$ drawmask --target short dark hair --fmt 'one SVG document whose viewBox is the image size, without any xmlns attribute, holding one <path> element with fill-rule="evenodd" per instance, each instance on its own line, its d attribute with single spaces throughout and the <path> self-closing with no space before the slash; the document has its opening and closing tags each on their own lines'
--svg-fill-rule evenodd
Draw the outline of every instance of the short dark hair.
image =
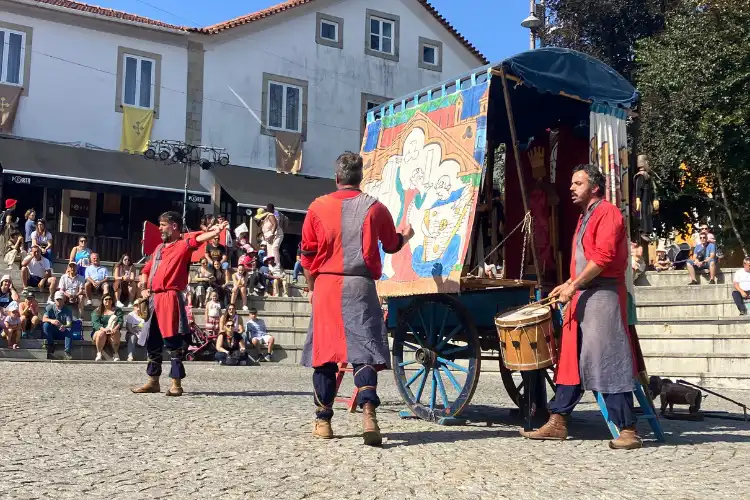
<svg viewBox="0 0 750 500">
<path fill-rule="evenodd" d="M 267 212 L 272 213 L 275 211 L 275 207 L 273 203 L 268 203 L 266 207 Z"/>
<path fill-rule="evenodd" d="M 257 316 L 257 310 L 256 308 L 252 308 L 250 309 L 249 310 L 249 314 L 256 314 Z"/>
<path fill-rule="evenodd" d="M 605 197 L 606 184 L 606 180 L 604 175 L 601 171 L 598 166 L 591 164 L 581 164 L 573 168 L 573 175 L 577 172 L 582 171 L 587 174 L 590 184 L 599 188 L 597 195 L 601 197 Z"/>
<path fill-rule="evenodd" d="M 347 150 L 339 156 L 336 161 L 336 176 L 339 184 L 349 186 L 357 186 L 362 182 L 363 174 L 363 161 L 360 155 Z"/>
<path fill-rule="evenodd" d="M 67 268 L 77 269 L 77 264 L 73 262 L 69 262 L 71 263 L 68 263 Z"/>
<path fill-rule="evenodd" d="M 183 229 L 182 228 L 182 219 L 180 214 L 175 211 L 168 211 L 161 214 L 158 221 L 165 221 L 171 224 L 176 224 L 179 230 Z"/>
</svg>

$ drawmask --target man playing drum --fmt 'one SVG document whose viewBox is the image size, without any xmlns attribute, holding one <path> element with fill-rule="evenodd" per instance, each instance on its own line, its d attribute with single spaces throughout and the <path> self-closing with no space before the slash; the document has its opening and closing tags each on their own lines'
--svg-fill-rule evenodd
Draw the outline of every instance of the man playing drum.
<svg viewBox="0 0 750 500">
<path fill-rule="evenodd" d="M 396 253 L 415 233 L 408 223 L 400 233 L 396 231 L 392 217 L 385 205 L 359 190 L 363 175 L 363 159 L 357 154 L 345 151 L 336 161 L 336 175 L 337 192 L 316 199 L 310 206 L 302 228 L 301 261 L 309 288 L 309 297 L 313 310 L 307 339 L 302 356 L 302 364 L 314 368 L 313 379 L 314 395 L 317 408 L 313 436 L 326 439 L 334 437 L 330 422 L 333 415 L 332 405 L 336 395 L 337 363 L 346 362 L 354 366 L 354 384 L 359 388 L 358 402 L 363 411 L 363 436 L 365 445 L 380 446 L 382 440 L 374 412 L 380 401 L 377 395 L 377 370 L 389 365 L 389 347 L 385 332 L 383 313 L 374 283 L 382 274 L 379 241 L 385 253 Z"/>
<path fill-rule="evenodd" d="M 570 303 L 565 314 L 559 362 L 556 377 L 557 387 L 554 400 L 550 404 L 550 420 L 537 431 L 521 431 L 524 438 L 562 440 L 568 436 L 566 420 L 580 400 L 585 389 L 602 393 L 611 420 L 620 430 L 620 437 L 609 442 L 612 449 L 634 449 L 643 446 L 637 434 L 633 409 L 633 387 L 636 374 L 635 351 L 627 322 L 627 296 L 625 272 L 629 262 L 628 241 L 623 217 L 617 207 L 602 198 L 605 191 L 605 177 L 595 165 L 580 165 L 574 169 L 571 186 L 572 202 L 582 209 L 574 239 L 570 270 L 571 278 L 551 292 L 550 296 L 558 298 L 561 303 Z"/>
</svg>

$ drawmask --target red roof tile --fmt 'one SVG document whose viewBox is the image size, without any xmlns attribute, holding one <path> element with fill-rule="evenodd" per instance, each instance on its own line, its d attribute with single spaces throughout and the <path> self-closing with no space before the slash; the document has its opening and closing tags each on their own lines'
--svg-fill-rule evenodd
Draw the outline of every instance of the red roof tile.
<svg viewBox="0 0 750 500">
<path fill-rule="evenodd" d="M 182 31 L 187 31 L 186 27 L 169 24 L 164 22 L 125 12 L 83 3 L 69 0 L 33 0 L 38 3 L 50 5 L 103 16 L 139 23 Z"/>
<path fill-rule="evenodd" d="M 246 24 L 313 2 L 315 0 L 288 0 L 268 8 L 227 21 L 203 28 L 194 28 L 169 24 L 164 22 L 125 12 L 101 7 L 70 0 L 33 0 L 37 3 L 51 5 L 88 13 L 130 21 L 160 27 L 183 31 L 187 31 L 205 34 L 215 34 L 230 28 Z M 489 62 L 484 55 L 446 20 L 428 0 L 416 0 L 442 24 L 453 36 L 484 64 Z"/>
<path fill-rule="evenodd" d="M 193 28 L 191 31 L 207 34 L 215 34 L 230 28 L 246 24 L 313 2 L 315 0 L 288 0 L 281 3 L 254 13 L 249 14 L 227 21 L 203 28 Z M 431 14 L 463 45 L 484 64 L 490 63 L 485 56 L 447 21 L 428 0 L 418 0 L 421 5 Z"/>
</svg>

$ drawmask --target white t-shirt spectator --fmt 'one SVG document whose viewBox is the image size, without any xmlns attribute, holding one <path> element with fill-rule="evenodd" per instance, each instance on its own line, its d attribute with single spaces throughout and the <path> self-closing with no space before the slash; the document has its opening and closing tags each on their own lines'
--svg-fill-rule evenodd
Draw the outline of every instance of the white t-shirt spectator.
<svg viewBox="0 0 750 500">
<path fill-rule="evenodd" d="M 52 234 L 48 231 L 44 234 L 39 234 L 36 230 L 31 233 L 32 242 L 35 238 L 38 245 L 43 248 L 47 246 L 48 241 L 52 239 Z"/>
<path fill-rule="evenodd" d="M 85 273 L 85 278 L 88 279 L 90 278 L 94 281 L 102 281 L 108 277 L 108 271 L 106 267 L 102 266 L 96 266 L 92 264 L 87 267 Z"/>
<path fill-rule="evenodd" d="M 42 279 L 45 275 L 46 271 L 49 271 L 51 268 L 49 260 L 43 256 L 39 261 L 32 257 L 27 266 L 31 275 Z"/>
<path fill-rule="evenodd" d="M 65 274 L 60 277 L 58 289 L 71 296 L 77 295 L 81 289 L 81 283 L 77 276 L 70 277 L 68 274 Z"/>
<path fill-rule="evenodd" d="M 126 316 L 125 321 L 125 326 L 127 333 L 136 335 L 136 336 L 140 334 L 145 324 L 145 320 L 138 315 L 137 311 L 134 310 Z"/>
<path fill-rule="evenodd" d="M 734 280 L 733 278 L 734 283 L 738 283 L 741 289 L 746 292 L 750 291 L 750 273 L 742 269 L 734 272 Z"/>
</svg>

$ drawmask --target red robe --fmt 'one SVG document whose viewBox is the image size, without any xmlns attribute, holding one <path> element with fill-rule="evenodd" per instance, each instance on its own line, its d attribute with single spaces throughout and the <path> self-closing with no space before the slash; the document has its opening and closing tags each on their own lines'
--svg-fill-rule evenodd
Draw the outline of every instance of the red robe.
<svg viewBox="0 0 750 500">
<path fill-rule="evenodd" d="M 633 376 L 637 375 L 636 347 L 628 325 L 627 312 L 627 290 L 625 281 L 626 271 L 629 261 L 628 241 L 623 218 L 619 209 L 604 199 L 591 215 L 582 240 L 586 261 L 592 261 L 603 269 L 599 276 L 617 279 L 620 310 L 624 329 L 628 334 L 633 360 Z M 572 299 L 566 310 L 563 326 L 560 355 L 555 382 L 564 385 L 580 385 L 580 378 L 578 354 L 578 323 L 575 312 L 580 291 Z M 580 215 L 573 242 L 570 269 L 571 280 L 576 278 L 576 240 L 584 215 Z"/>
<path fill-rule="evenodd" d="M 184 291 L 187 287 L 189 276 L 188 270 L 193 252 L 198 248 L 198 241 L 191 236 L 186 239 L 181 239 L 172 244 L 168 244 L 162 249 L 161 260 L 149 285 L 154 301 L 154 310 L 162 337 L 167 338 L 177 335 L 179 328 L 179 313 L 178 294 Z M 148 283 L 150 273 L 154 262 L 154 257 L 147 262 L 140 274 L 145 276 Z"/>
</svg>

